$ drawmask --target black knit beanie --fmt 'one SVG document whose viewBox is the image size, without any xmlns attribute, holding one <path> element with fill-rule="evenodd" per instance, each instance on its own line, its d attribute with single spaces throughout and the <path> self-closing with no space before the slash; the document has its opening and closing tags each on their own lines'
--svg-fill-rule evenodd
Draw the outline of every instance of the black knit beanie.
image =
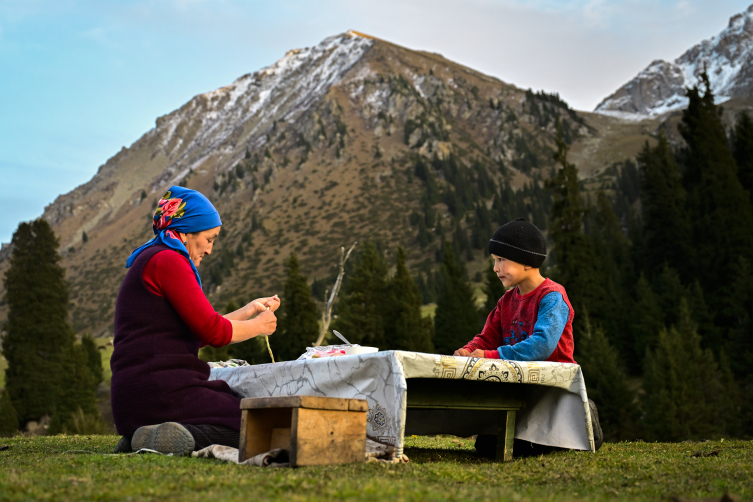
<svg viewBox="0 0 753 502">
<path fill-rule="evenodd" d="M 547 255 L 545 239 L 537 227 L 523 218 L 519 218 L 504 225 L 496 231 L 489 244 L 489 253 L 526 265 L 539 269 Z"/>
</svg>

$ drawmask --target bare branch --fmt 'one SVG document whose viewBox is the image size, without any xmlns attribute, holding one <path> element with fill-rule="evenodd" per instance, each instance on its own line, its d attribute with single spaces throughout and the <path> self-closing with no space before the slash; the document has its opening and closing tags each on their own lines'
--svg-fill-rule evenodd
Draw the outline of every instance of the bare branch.
<svg viewBox="0 0 753 502">
<path fill-rule="evenodd" d="M 321 346 L 325 336 L 328 331 L 329 325 L 331 321 L 331 313 L 333 305 L 338 294 L 344 278 L 344 266 L 351 254 L 357 243 L 358 242 L 354 242 L 346 254 L 343 246 L 341 247 L 339 273 L 331 292 L 329 298 L 326 303 L 322 315 L 322 327 L 319 336 L 313 346 Z M 325 299 L 328 293 L 325 290 Z"/>
</svg>

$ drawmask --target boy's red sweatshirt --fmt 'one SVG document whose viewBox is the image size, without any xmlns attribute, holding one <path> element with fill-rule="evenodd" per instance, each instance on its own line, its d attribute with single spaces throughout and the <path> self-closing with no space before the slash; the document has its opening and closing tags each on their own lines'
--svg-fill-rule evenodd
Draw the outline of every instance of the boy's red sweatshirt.
<svg viewBox="0 0 753 502">
<path fill-rule="evenodd" d="M 488 318 L 482 332 L 463 348 L 472 351 L 479 349 L 485 350 L 485 358 L 501 358 L 513 360 L 543 360 L 556 362 L 575 363 L 573 356 L 574 348 L 572 326 L 574 312 L 564 287 L 546 278 L 535 290 L 525 295 L 520 295 L 517 287 L 506 291 Z M 516 344 L 522 344 L 514 348 Z"/>
</svg>

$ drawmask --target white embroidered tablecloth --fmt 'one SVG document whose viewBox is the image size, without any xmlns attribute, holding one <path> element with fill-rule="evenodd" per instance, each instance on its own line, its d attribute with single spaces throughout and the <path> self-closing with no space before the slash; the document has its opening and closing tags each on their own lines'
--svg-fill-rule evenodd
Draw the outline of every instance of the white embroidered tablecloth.
<svg viewBox="0 0 753 502">
<path fill-rule="evenodd" d="M 369 404 L 367 435 L 373 439 L 395 446 L 396 454 L 402 454 L 405 434 L 453 434 L 466 437 L 475 434 L 496 433 L 498 412 L 467 410 L 411 410 L 406 415 L 406 393 L 409 389 L 411 378 L 455 379 L 524 384 L 526 407 L 517 413 L 515 437 L 535 443 L 574 449 L 595 451 L 585 383 L 580 366 L 576 364 L 545 362 L 523 362 L 396 351 L 385 351 L 370 354 L 300 360 L 270 364 L 212 369 L 210 379 L 224 379 L 234 392 L 243 397 L 264 397 L 302 395 L 366 399 Z"/>
</svg>

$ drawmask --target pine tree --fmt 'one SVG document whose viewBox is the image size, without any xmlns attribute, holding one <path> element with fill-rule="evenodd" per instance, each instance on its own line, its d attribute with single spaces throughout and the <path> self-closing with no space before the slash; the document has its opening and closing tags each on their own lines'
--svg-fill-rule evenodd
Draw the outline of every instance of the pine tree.
<svg viewBox="0 0 753 502">
<path fill-rule="evenodd" d="M 753 198 L 753 122 L 746 110 L 739 117 L 734 130 L 733 139 L 733 152 L 738 168 L 737 175 L 742 185 L 748 192 L 751 198 Z"/>
<path fill-rule="evenodd" d="M 749 260 L 741 257 L 736 264 L 735 273 L 735 279 L 731 285 L 731 301 L 727 308 L 726 316 L 734 321 L 728 335 L 725 348 L 730 357 L 730 366 L 737 377 L 741 379 L 748 378 L 753 384 L 753 375 L 750 370 L 753 366 L 753 308 L 753 268 Z"/>
<path fill-rule="evenodd" d="M 724 434 L 728 418 L 720 415 L 720 411 L 725 409 L 726 393 L 718 367 L 711 351 L 701 349 L 700 340 L 691 317 L 687 302 L 684 298 L 680 304 L 679 325 L 661 331 L 656 349 L 648 351 L 644 365 L 645 369 L 643 405 L 644 411 L 644 424 L 648 440 L 671 441 L 711 438 Z"/>
<path fill-rule="evenodd" d="M 387 268 L 383 256 L 372 243 L 366 242 L 363 247 L 361 255 L 352 272 L 346 278 L 338 305 L 337 319 L 333 322 L 333 328 L 341 332 L 350 341 L 361 345 L 381 348 L 385 347 L 386 340 L 383 307 L 383 302 L 387 292 Z"/>
<path fill-rule="evenodd" d="M 635 304 L 633 320 L 631 327 L 634 341 L 634 349 L 629 354 L 627 360 L 630 367 L 635 372 L 640 368 L 647 349 L 654 349 L 659 333 L 665 329 L 664 320 L 664 314 L 659 306 L 658 300 L 645 276 L 641 274 L 636 287 L 637 300 Z"/>
<path fill-rule="evenodd" d="M 432 339 L 433 333 L 433 326 L 431 318 L 421 316 L 421 307 L 422 303 L 419 289 L 406 266 L 406 256 L 402 247 L 398 247 L 396 271 L 389 284 L 387 300 L 389 303 L 384 313 L 386 349 L 397 350 L 405 350 L 432 353 L 433 349 Z"/>
<path fill-rule="evenodd" d="M 687 277 L 692 273 L 693 252 L 690 223 L 685 208 L 686 194 L 682 184 L 680 174 L 666 137 L 662 132 L 656 148 L 651 148 L 647 141 L 638 157 L 641 176 L 641 203 L 643 224 L 644 242 L 642 249 L 643 255 L 644 271 L 651 276 L 660 273 L 666 262 Z"/>
<path fill-rule="evenodd" d="M 697 86 L 688 90 L 689 106 L 683 113 L 682 122 L 678 127 L 687 145 L 682 156 L 684 166 L 683 181 L 688 195 L 687 204 L 689 218 L 692 223 L 693 243 L 697 250 L 696 262 L 704 265 L 693 268 L 703 287 L 709 291 L 707 297 L 711 310 L 717 312 L 717 324 L 728 328 L 734 321 L 724 316 L 724 307 L 731 301 L 728 284 L 733 280 L 733 268 L 741 256 L 749 256 L 753 247 L 753 211 L 750 198 L 737 176 L 737 166 L 728 145 L 724 128 L 721 119 L 722 109 L 715 105 L 708 78 L 705 72 L 700 76 L 706 89 L 702 96 Z"/>
<path fill-rule="evenodd" d="M 599 192 L 595 210 L 590 211 L 591 222 L 589 235 L 594 252 L 599 261 L 600 281 L 606 295 L 591 307 L 599 309 L 590 319 L 603 328 L 614 346 L 622 353 L 634 344 L 630 331 L 625 329 L 631 319 L 629 290 L 632 290 L 634 274 L 630 257 L 630 243 L 624 235 L 611 203 L 604 192 Z"/>
<path fill-rule="evenodd" d="M 437 307 L 434 320 L 435 324 L 434 347 L 438 354 L 450 354 L 467 343 L 477 334 L 477 312 L 472 289 L 466 278 L 465 266 L 457 261 L 450 244 L 445 242 L 443 248 L 443 253 L 438 292 Z"/>
<path fill-rule="evenodd" d="M 81 369 L 89 375 L 85 356 L 79 360 L 74 351 L 74 333 L 67 321 L 68 287 L 57 251 L 58 241 L 50 226 L 45 220 L 40 219 L 30 223 L 21 223 L 13 236 L 13 252 L 10 259 L 10 266 L 5 275 L 6 296 L 9 309 L 5 335 L 3 339 L 3 353 L 8 363 L 6 371 L 6 390 L 21 422 L 38 419 L 55 411 L 80 406 L 85 408 L 93 397 L 93 384 L 86 387 L 89 394 L 83 395 L 65 388 L 71 376 L 68 371 L 79 372 L 72 368 L 72 358 L 81 363 Z M 69 402 L 80 398 L 82 402 Z"/>
<path fill-rule="evenodd" d="M 279 319 L 278 333 L 270 337 L 270 341 L 276 360 L 295 360 L 315 342 L 319 334 L 318 313 L 318 308 L 312 297 L 307 278 L 300 272 L 300 264 L 295 254 L 291 253 L 290 257 L 285 262 L 286 276 L 280 310 Z"/>
<path fill-rule="evenodd" d="M 59 384 L 59 394 L 48 432 L 52 434 L 62 433 L 73 424 L 74 414 L 81 410 L 82 415 L 100 418 L 96 403 L 96 380 L 89 367 L 87 351 L 80 345 L 71 345 L 67 346 L 62 358 L 62 373 Z"/>
<path fill-rule="evenodd" d="M 493 268 L 493 261 L 486 269 L 484 276 L 484 282 L 483 291 L 486 297 L 483 310 L 487 317 L 490 313 L 496 307 L 499 300 L 504 294 L 506 290 Z"/>
<path fill-rule="evenodd" d="M 677 308 L 680 299 L 687 298 L 687 290 L 683 285 L 677 271 L 665 264 L 661 273 L 653 282 L 652 287 L 656 294 L 659 302 L 659 308 L 663 314 L 663 321 L 664 325 L 668 326 L 677 324 L 679 320 L 678 316 L 679 312 Z"/>
<path fill-rule="evenodd" d="M 714 314 L 710 309 L 705 299 L 705 294 L 698 280 L 695 280 L 691 286 L 687 290 L 686 297 L 700 336 L 703 348 L 710 348 L 716 352 L 722 347 L 721 335 L 721 331 L 714 321 Z"/>
<path fill-rule="evenodd" d="M 95 389 L 103 380 L 103 371 L 102 358 L 95 342 L 89 334 L 82 335 L 81 343 L 81 347 L 86 355 L 87 365 L 91 373 Z"/>
<path fill-rule="evenodd" d="M 601 328 L 592 328 L 587 311 L 583 311 L 584 331 L 579 338 L 579 342 L 576 346 L 575 359 L 581 366 L 586 383 L 588 396 L 598 405 L 600 423 L 606 441 L 613 441 L 634 439 L 640 436 L 638 429 L 638 411 L 635 394 L 629 386 L 622 355 L 610 344 Z"/>
<path fill-rule="evenodd" d="M 582 230 L 584 212 L 580 200 L 577 168 L 567 160 L 568 147 L 562 137 L 561 129 L 558 125 L 558 135 L 556 139 L 557 149 L 554 158 L 560 165 L 560 169 L 553 178 L 547 181 L 547 187 L 553 191 L 553 200 L 550 221 L 551 238 L 554 242 L 554 252 L 556 259 L 555 279 L 566 288 L 570 301 L 576 311 L 584 305 L 590 312 L 599 312 L 599 304 L 606 296 L 603 281 L 598 269 L 598 261 L 594 253 L 591 243 Z M 576 315 L 576 323 L 581 322 Z"/>
<path fill-rule="evenodd" d="M 6 436 L 10 436 L 16 433 L 18 430 L 19 423 L 17 413 L 12 403 L 8 391 L 0 392 L 0 437 Z"/>
</svg>

